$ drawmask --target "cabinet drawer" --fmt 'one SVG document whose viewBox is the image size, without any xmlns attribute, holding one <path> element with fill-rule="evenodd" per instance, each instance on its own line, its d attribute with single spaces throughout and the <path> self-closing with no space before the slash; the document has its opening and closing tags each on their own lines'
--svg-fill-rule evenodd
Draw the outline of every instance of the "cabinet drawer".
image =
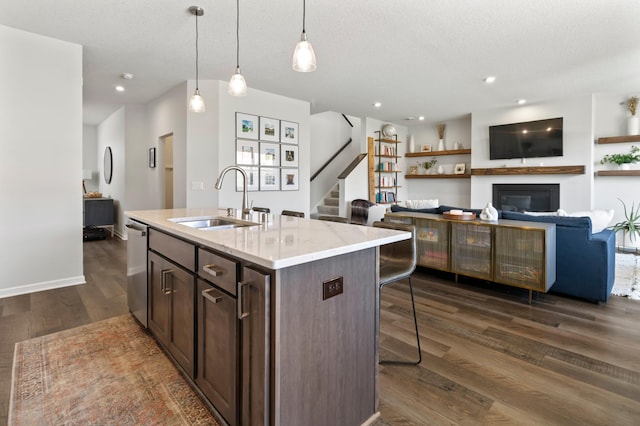
<svg viewBox="0 0 640 426">
<path fill-rule="evenodd" d="M 149 248 L 161 254 L 191 271 L 195 271 L 195 246 L 191 244 L 154 229 L 149 229 Z"/>
<path fill-rule="evenodd" d="M 235 296 L 236 294 L 237 273 L 238 269 L 238 262 L 226 258 L 206 250 L 198 248 L 198 275 L 204 279 L 214 284 Z"/>
</svg>

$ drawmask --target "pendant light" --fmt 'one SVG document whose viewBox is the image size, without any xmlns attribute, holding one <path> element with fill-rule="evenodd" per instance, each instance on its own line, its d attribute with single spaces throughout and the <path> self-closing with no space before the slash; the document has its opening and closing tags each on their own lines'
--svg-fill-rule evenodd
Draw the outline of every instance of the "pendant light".
<svg viewBox="0 0 640 426">
<path fill-rule="evenodd" d="M 303 0 L 303 27 L 301 37 L 295 48 L 293 56 L 293 70 L 300 72 L 313 72 L 316 68 L 316 60 L 314 51 L 312 45 L 307 39 L 305 28 L 306 12 L 306 0 Z"/>
<path fill-rule="evenodd" d="M 229 82 L 228 89 L 228 93 L 234 96 L 245 96 L 247 93 L 247 87 L 246 82 L 244 78 L 241 73 L 239 65 L 239 0 L 236 0 L 237 4 L 236 43 L 237 50 L 236 55 L 237 62 L 236 71 L 231 78 Z"/>
<path fill-rule="evenodd" d="M 199 92 L 198 81 L 199 83 L 198 64 L 198 56 L 199 52 L 198 47 L 198 16 L 202 16 L 204 13 L 204 9 L 197 6 L 192 6 L 187 10 L 196 17 L 195 21 L 196 37 L 195 45 L 196 51 L 196 86 L 194 94 L 191 97 L 189 103 L 189 110 L 196 113 L 205 112 L 205 106 L 204 101 L 202 97 Z"/>
</svg>

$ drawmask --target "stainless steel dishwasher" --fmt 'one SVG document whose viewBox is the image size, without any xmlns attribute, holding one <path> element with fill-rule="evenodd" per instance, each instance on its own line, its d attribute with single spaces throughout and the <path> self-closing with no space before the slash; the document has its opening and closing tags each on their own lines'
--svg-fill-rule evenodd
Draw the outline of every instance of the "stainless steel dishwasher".
<svg viewBox="0 0 640 426">
<path fill-rule="evenodd" d="M 147 241 L 148 229 L 147 225 L 130 219 L 126 225 L 127 231 L 127 299 L 129 310 L 138 320 L 147 329 Z"/>
</svg>

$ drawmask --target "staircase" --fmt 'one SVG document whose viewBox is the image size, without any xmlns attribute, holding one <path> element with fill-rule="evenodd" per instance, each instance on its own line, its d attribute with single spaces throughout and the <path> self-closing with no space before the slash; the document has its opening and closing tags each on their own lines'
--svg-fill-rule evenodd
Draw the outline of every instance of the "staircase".
<svg viewBox="0 0 640 426">
<path fill-rule="evenodd" d="M 317 206 L 318 211 L 317 216 L 325 216 L 329 215 L 334 216 L 339 216 L 339 184 L 336 184 L 327 195 L 323 200 L 323 202 Z"/>
</svg>

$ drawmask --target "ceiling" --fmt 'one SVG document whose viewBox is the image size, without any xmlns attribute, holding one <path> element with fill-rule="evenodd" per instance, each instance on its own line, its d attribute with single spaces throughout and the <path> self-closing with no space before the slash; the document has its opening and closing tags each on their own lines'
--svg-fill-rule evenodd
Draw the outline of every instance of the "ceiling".
<svg viewBox="0 0 640 426">
<path fill-rule="evenodd" d="M 319 68 L 313 73 L 295 73 L 290 66 L 293 49 L 300 36 L 302 24 L 302 0 L 240 0 L 240 65 L 249 87 L 311 102 L 312 114 L 328 110 L 407 125 L 420 123 L 404 119 L 424 115 L 429 123 L 456 118 L 477 110 L 512 106 L 521 97 L 533 103 L 582 94 L 601 93 L 640 94 L 640 0 L 410 0 L 398 1 L 368 0 L 307 0 L 306 31 L 316 53 Z M 124 103 L 147 103 L 183 81 L 195 79 L 195 19 L 187 10 L 192 4 L 205 8 L 205 15 L 199 18 L 200 79 L 228 80 L 235 70 L 235 33 L 236 3 L 232 0 L 30 0 L 0 0 L 0 24 L 83 45 L 84 91 L 84 123 L 97 124 Z M 490 74 L 497 77 L 496 83 L 487 86 L 482 79 Z M 136 77 L 126 82 L 119 76 L 127 71 Z M 117 83 L 126 86 L 124 94 L 113 91 Z M 374 101 L 382 101 L 382 108 L 373 108 Z"/>
</svg>

